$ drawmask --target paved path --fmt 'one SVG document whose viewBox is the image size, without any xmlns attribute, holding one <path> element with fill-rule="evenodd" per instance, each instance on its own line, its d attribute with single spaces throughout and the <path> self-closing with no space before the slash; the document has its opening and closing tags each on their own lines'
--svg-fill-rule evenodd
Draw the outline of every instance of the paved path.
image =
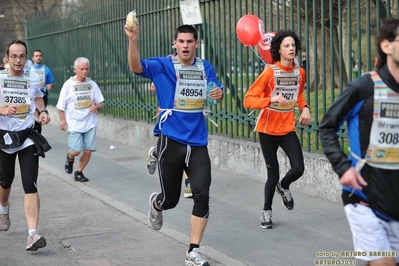
<svg viewBox="0 0 399 266">
<path fill-rule="evenodd" d="M 185 252 L 189 241 L 189 221 L 193 200 L 182 198 L 175 209 L 164 212 L 164 227 L 159 231 L 153 231 L 147 220 L 148 198 L 151 193 L 160 189 L 157 174 L 149 175 L 143 166 L 148 152 L 102 139 L 98 139 L 98 151 L 92 154 L 92 158 L 84 173 L 91 181 L 85 183 L 75 182 L 72 175 L 65 174 L 64 163 L 67 150 L 67 133 L 60 130 L 55 126 L 49 125 L 42 129 L 52 148 L 40 162 L 39 185 L 42 207 L 39 231 L 47 238 L 48 246 L 36 252 L 25 252 L 26 233 L 26 223 L 23 211 L 23 192 L 18 172 L 11 194 L 11 227 L 9 231 L 0 233 L 0 265 L 78 265 L 95 266 L 122 265 L 184 265 Z M 353 249 L 348 225 L 341 204 L 334 203 L 300 194 L 294 192 L 295 210 L 289 211 L 282 207 L 280 195 L 275 195 L 273 207 L 275 230 L 266 230 L 259 227 L 259 218 L 263 203 L 263 183 L 246 179 L 219 171 L 214 170 L 211 191 L 211 214 L 203 241 L 207 255 L 212 266 L 259 265 L 314 265 L 318 252 L 338 252 Z M 116 149 L 109 149 L 112 144 Z"/>
</svg>

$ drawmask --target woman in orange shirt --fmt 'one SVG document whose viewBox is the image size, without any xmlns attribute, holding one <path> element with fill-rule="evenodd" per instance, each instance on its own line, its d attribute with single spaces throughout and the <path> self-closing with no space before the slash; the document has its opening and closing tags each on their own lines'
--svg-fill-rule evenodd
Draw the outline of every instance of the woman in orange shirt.
<svg viewBox="0 0 399 266">
<path fill-rule="evenodd" d="M 259 135 L 260 143 L 268 171 L 268 175 L 264 190 L 265 196 L 264 205 L 261 217 L 261 228 L 268 229 L 274 228 L 272 220 L 272 202 L 275 190 L 281 195 L 284 207 L 289 210 L 294 209 L 294 201 L 288 186 L 301 177 L 304 171 L 304 162 L 302 150 L 300 143 L 295 131 L 296 130 L 294 110 L 296 104 L 302 112 L 298 122 L 302 125 L 309 125 L 310 121 L 310 109 L 304 97 L 303 93 L 305 85 L 305 73 L 304 69 L 295 64 L 294 59 L 301 45 L 300 40 L 296 33 L 290 30 L 281 30 L 276 33 L 271 42 L 270 52 L 272 56 L 273 64 L 265 68 L 265 69 L 249 89 L 244 100 L 244 107 L 254 109 L 261 109 L 260 113 L 256 120 L 256 130 Z M 277 155 L 277 151 L 280 146 L 283 149 L 290 161 L 291 168 L 286 174 L 279 183 L 279 165 Z"/>
</svg>

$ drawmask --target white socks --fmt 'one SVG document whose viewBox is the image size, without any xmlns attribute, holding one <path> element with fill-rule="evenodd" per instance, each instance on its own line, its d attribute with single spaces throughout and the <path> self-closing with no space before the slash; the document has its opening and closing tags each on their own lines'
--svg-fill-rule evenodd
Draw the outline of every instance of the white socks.
<svg viewBox="0 0 399 266">
<path fill-rule="evenodd" d="M 33 234 L 37 233 L 37 229 L 29 229 L 28 232 L 29 236 L 33 235 Z"/>
<path fill-rule="evenodd" d="M 9 203 L 8 206 L 5 207 L 1 206 L 1 213 L 4 214 L 8 214 L 9 212 Z"/>
</svg>

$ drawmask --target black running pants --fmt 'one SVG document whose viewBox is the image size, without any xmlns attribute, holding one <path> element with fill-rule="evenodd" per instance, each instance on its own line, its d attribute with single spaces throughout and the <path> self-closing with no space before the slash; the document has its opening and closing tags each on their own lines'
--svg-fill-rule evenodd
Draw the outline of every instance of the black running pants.
<svg viewBox="0 0 399 266">
<path fill-rule="evenodd" d="M 304 171 L 304 160 L 301 146 L 298 137 L 294 131 L 282 136 L 269 135 L 259 132 L 260 143 L 266 164 L 267 172 L 267 180 L 265 184 L 264 191 L 265 197 L 263 210 L 272 210 L 272 204 L 275 188 L 279 180 L 280 175 L 279 170 L 279 164 L 277 156 L 277 151 L 280 146 L 289 158 L 291 169 L 286 174 L 281 181 L 281 188 L 288 189 L 291 184 L 302 176 Z"/>
<path fill-rule="evenodd" d="M 4 189 L 10 188 L 13 182 L 15 175 L 15 170 L 16 158 L 18 154 L 18 156 L 21 173 L 21 176 L 23 187 L 25 194 L 33 193 L 37 193 L 37 188 L 36 184 L 38 175 L 39 161 L 39 156 L 34 153 L 36 153 L 36 149 L 35 145 L 31 145 L 15 153 L 11 154 L 6 153 L 0 150 L 0 186 Z"/>
<path fill-rule="evenodd" d="M 158 168 L 161 187 L 161 192 L 157 197 L 157 205 L 164 210 L 174 208 L 178 203 L 180 198 L 183 174 L 183 171 L 186 171 L 192 191 L 194 203 L 192 215 L 202 218 L 208 218 L 209 214 L 209 193 L 211 181 L 211 165 L 208 150 L 206 146 L 189 146 L 178 142 L 168 137 L 161 134 L 159 137 L 157 146 L 158 156 Z"/>
</svg>

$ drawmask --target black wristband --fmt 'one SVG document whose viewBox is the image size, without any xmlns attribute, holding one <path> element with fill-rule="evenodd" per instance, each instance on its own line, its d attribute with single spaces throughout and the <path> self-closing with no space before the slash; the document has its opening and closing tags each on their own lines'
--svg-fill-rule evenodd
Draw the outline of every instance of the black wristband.
<svg viewBox="0 0 399 266">
<path fill-rule="evenodd" d="M 310 113 L 310 106 L 306 105 L 305 104 L 304 108 L 308 108 L 309 110 Z"/>
<path fill-rule="evenodd" d="M 41 113 L 45 112 L 48 116 L 49 114 L 48 110 L 44 109 L 40 111 L 39 114 L 40 116 L 41 114 Z"/>
</svg>

